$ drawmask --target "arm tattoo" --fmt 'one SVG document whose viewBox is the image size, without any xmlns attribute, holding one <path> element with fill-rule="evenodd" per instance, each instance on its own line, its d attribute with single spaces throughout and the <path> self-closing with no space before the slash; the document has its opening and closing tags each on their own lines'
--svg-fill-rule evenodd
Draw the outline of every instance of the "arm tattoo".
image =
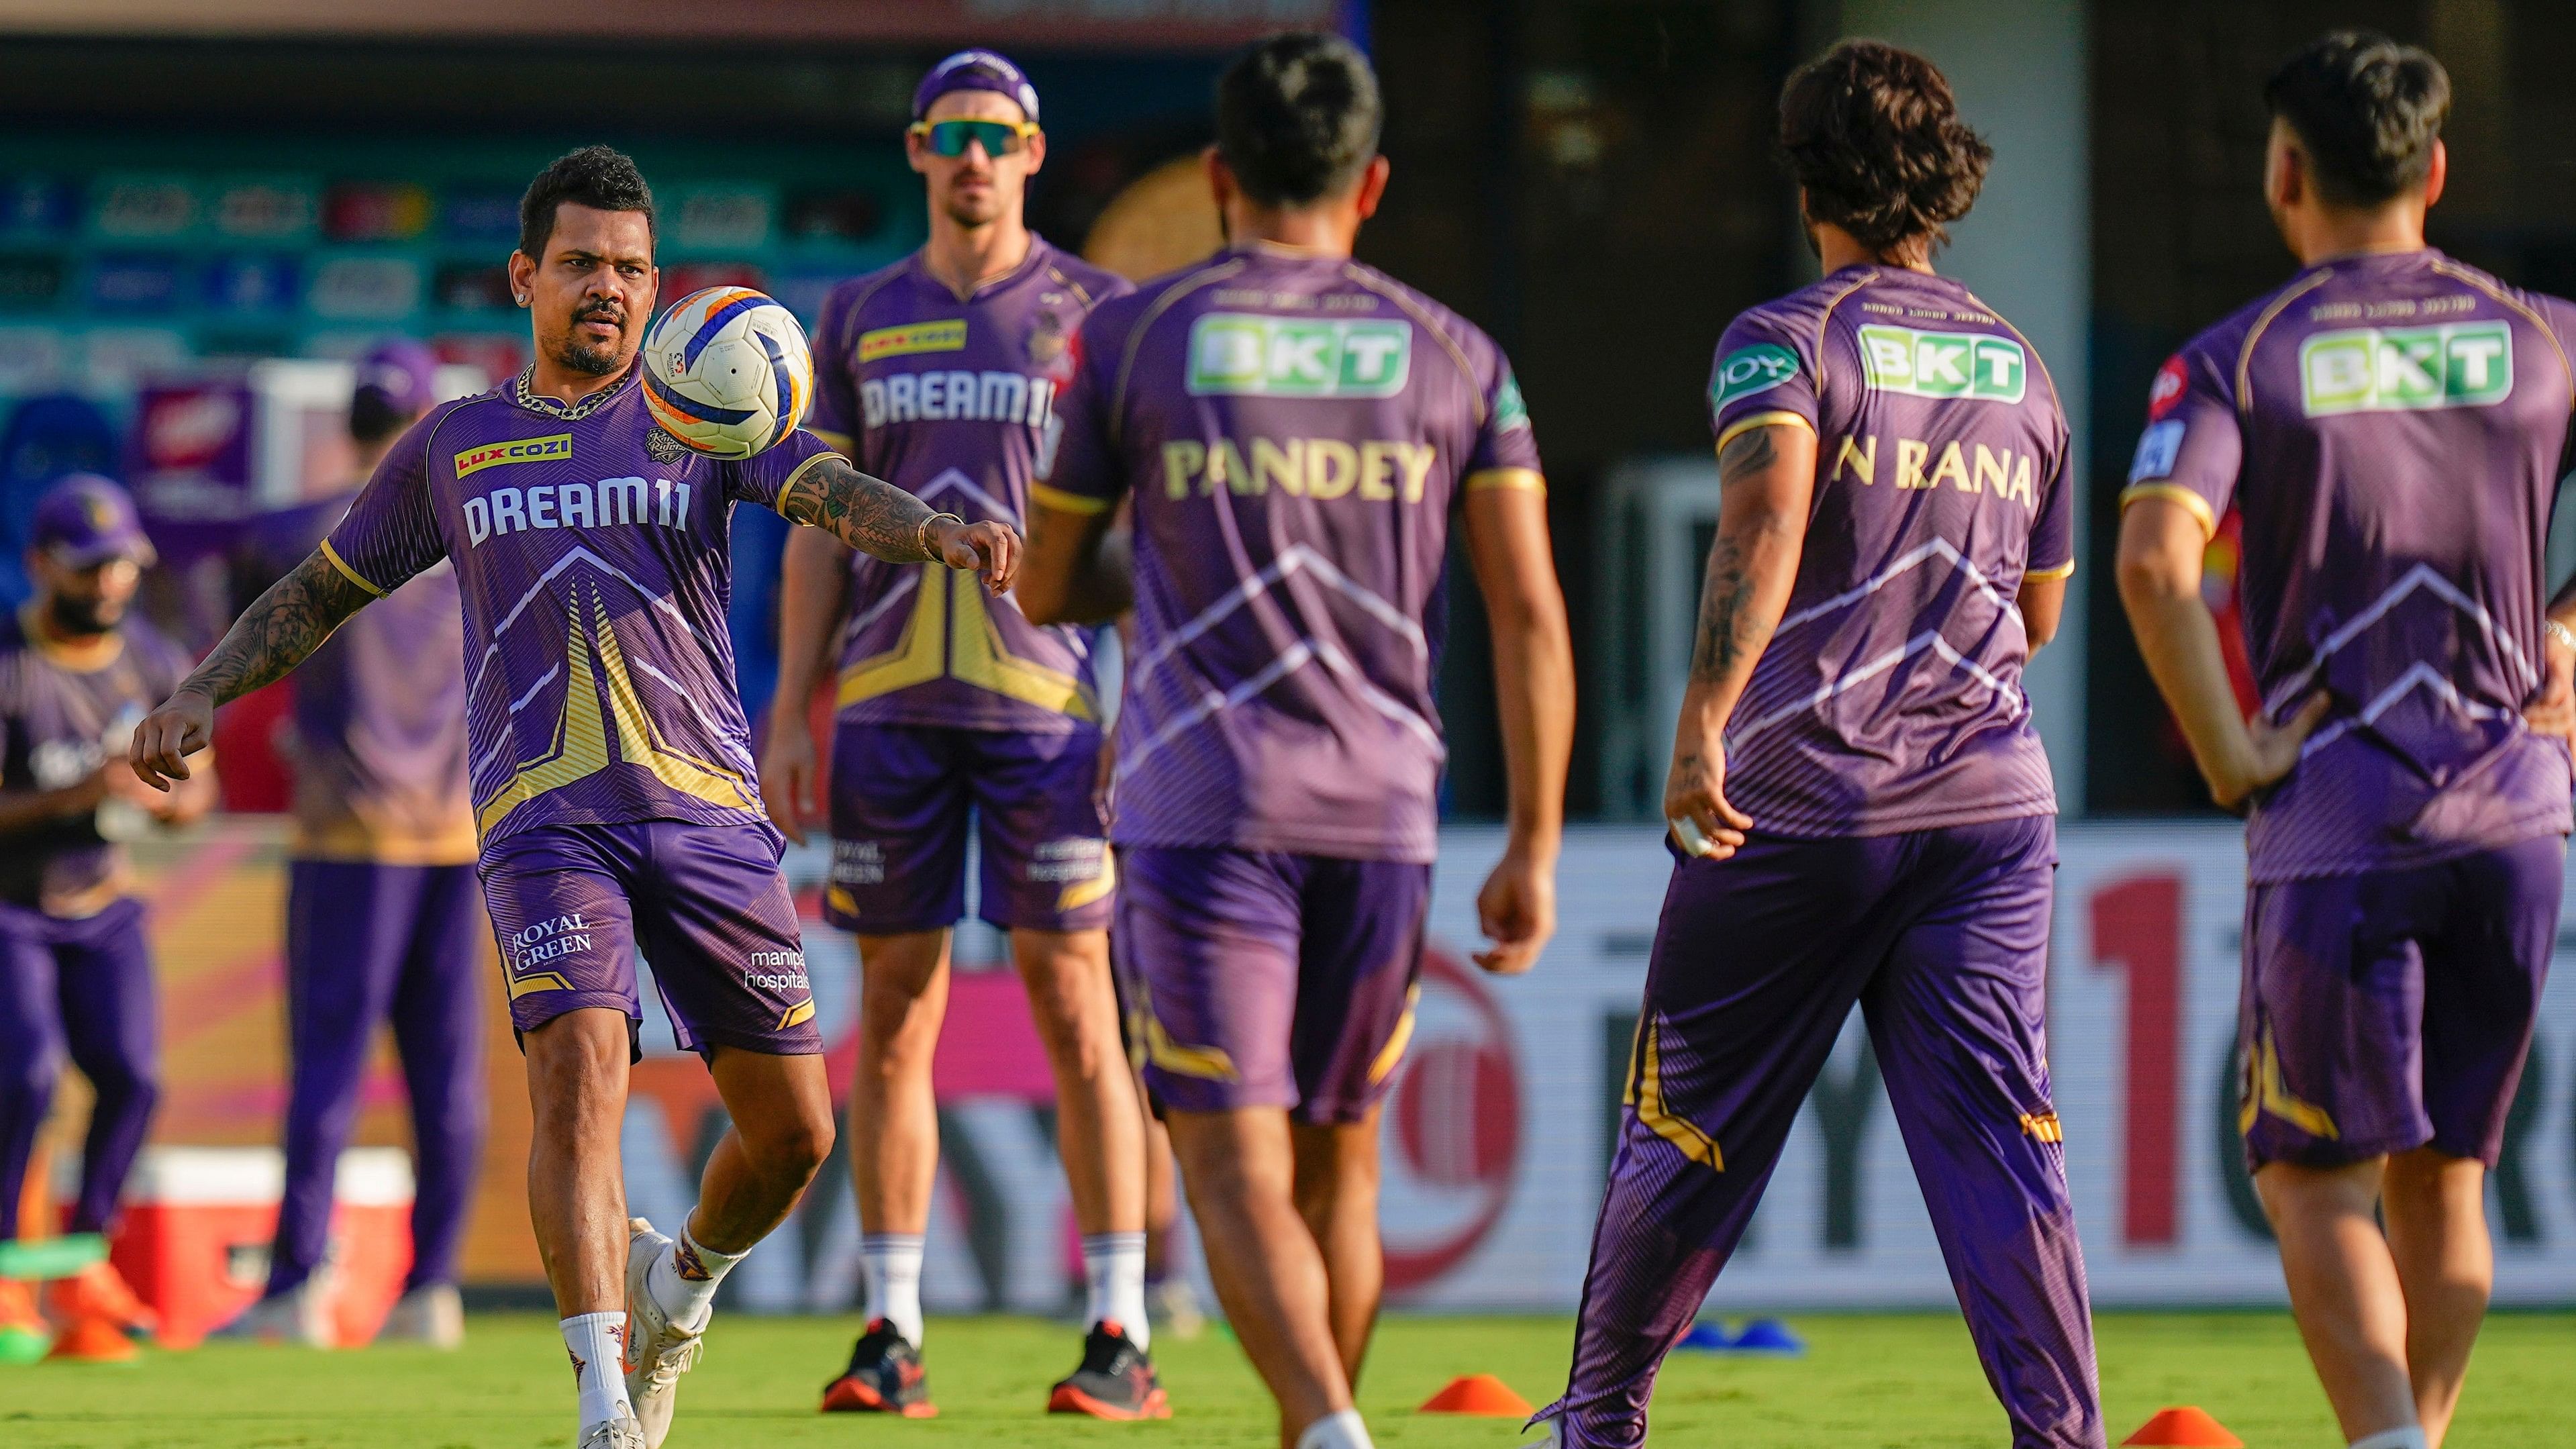
<svg viewBox="0 0 2576 1449">
<path fill-rule="evenodd" d="M 815 466 L 811 482 L 794 490 L 783 512 L 792 521 L 825 529 L 859 551 L 889 562 L 939 562 L 944 560 L 922 549 L 920 527 L 935 511 L 915 496 L 894 485 L 861 472 L 843 458 L 828 455 Z"/>
<path fill-rule="evenodd" d="M 1751 562 L 1745 544 L 1721 531 L 1712 549 L 1704 582 L 1690 671 L 1693 682 L 1712 682 L 1725 676 L 1741 661 L 1748 647 L 1758 648 L 1762 640 L 1746 636 L 1768 630 L 1746 630 L 1743 618 L 1756 595 Z M 1722 484 L 1770 467 L 1777 457 L 1769 426 L 1751 429 L 1728 442 L 1718 461 Z"/>
<path fill-rule="evenodd" d="M 1754 599 L 1754 584 L 1742 544 L 1722 534 L 1713 546 L 1703 586 L 1690 672 L 1693 682 L 1713 682 L 1726 676 L 1737 665 L 1749 640 L 1744 639 L 1739 621 Z"/>
<path fill-rule="evenodd" d="M 219 706 L 283 677 L 314 651 L 340 623 L 373 598 L 317 550 L 283 578 L 268 588 L 240 617 L 215 648 L 179 688 L 203 693 Z"/>
</svg>

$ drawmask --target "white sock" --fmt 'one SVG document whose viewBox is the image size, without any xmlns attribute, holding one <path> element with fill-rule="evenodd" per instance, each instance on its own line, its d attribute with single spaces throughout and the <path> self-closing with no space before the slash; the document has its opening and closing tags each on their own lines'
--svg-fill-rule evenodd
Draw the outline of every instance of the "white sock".
<svg viewBox="0 0 2576 1449">
<path fill-rule="evenodd" d="M 2350 1449 L 2429 1449 L 2427 1437 L 2420 1426 L 2411 1425 L 2381 1431 L 2351 1442 Z"/>
<path fill-rule="evenodd" d="M 579 1430 L 582 1434 L 598 1424 L 633 1414 L 624 1379 L 623 1357 L 626 1344 L 626 1315 L 620 1311 L 576 1315 L 558 1321 L 577 1378 Z"/>
<path fill-rule="evenodd" d="M 682 1231 L 673 1241 L 671 1250 L 654 1258 L 647 1270 L 647 1287 L 654 1299 L 675 1324 L 688 1329 L 702 1329 L 712 1313 L 712 1302 L 722 1278 L 751 1251 L 726 1254 L 697 1243 L 684 1220 Z"/>
<path fill-rule="evenodd" d="M 1296 1449 L 1375 1449 L 1357 1409 L 1346 1409 L 1313 1422 L 1304 1429 L 1297 1440 Z"/>
<path fill-rule="evenodd" d="M 925 1242 L 924 1234 L 864 1233 L 861 1250 L 866 1288 L 866 1319 L 871 1322 L 882 1318 L 887 1321 L 917 1349 L 922 1345 L 924 1326 L 919 1293 Z"/>
<path fill-rule="evenodd" d="M 1139 1350 L 1148 1349 L 1151 1340 L 1144 1297 L 1146 1235 L 1142 1231 L 1087 1234 L 1080 1239 L 1087 1287 L 1085 1325 L 1111 1321 L 1117 1323 Z"/>
</svg>

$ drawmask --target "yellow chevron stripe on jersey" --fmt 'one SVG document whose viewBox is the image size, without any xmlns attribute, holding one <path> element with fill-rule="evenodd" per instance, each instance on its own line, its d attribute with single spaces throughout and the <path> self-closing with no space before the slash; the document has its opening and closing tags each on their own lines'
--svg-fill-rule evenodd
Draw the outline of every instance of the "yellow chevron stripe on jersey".
<svg viewBox="0 0 2576 1449">
<path fill-rule="evenodd" d="M 522 996 L 545 990 L 557 990 L 568 991 L 574 989 L 568 979 L 557 973 L 545 972 L 522 978 L 515 975 L 509 976 L 508 995 L 510 999 L 515 1000 Z"/>
<path fill-rule="evenodd" d="M 2255 1054 L 2240 1107 L 2239 1124 L 2240 1135 L 2250 1132 L 2259 1113 L 2269 1112 L 2311 1136 L 2327 1140 L 2339 1140 L 2339 1130 L 2328 1111 L 2293 1095 L 2286 1086 L 2272 1032 L 2267 1023 L 2258 1033 Z"/>
<path fill-rule="evenodd" d="M 592 671 L 592 645 L 581 623 L 578 600 L 567 602 L 564 672 L 567 685 L 548 754 L 534 762 L 523 764 L 507 783 L 476 811 L 477 829 L 486 837 L 511 811 L 532 798 L 605 769 L 610 762 L 607 749 L 606 728 Z"/>
<path fill-rule="evenodd" d="M 960 681 L 1038 707 L 1086 721 L 1098 721 L 1098 703 L 1081 680 L 1010 654 L 989 612 L 978 575 L 956 570 L 951 577 L 954 629 L 950 675 Z"/>
<path fill-rule="evenodd" d="M 811 998 L 784 1011 L 776 1029 L 783 1031 L 803 1024 L 811 1020 L 815 1014 L 815 1006 Z"/>
<path fill-rule="evenodd" d="M 567 601 L 564 699 L 547 755 L 520 768 L 476 813 L 477 829 L 486 836 L 515 808 L 538 796 L 608 768 L 611 761 L 607 743 L 609 724 L 615 723 L 619 759 L 647 770 L 669 787 L 728 809 L 755 810 L 759 807 L 739 775 L 668 748 L 646 714 L 602 602 L 594 592 L 591 600 L 594 623 L 585 628 L 578 598 Z M 595 652 L 606 681 L 609 709 L 603 716 L 599 683 L 591 667 Z"/>
<path fill-rule="evenodd" d="M 1174 1042 L 1149 1009 L 1144 1016 L 1145 1037 L 1148 1060 L 1157 1067 L 1176 1074 L 1200 1079 L 1227 1082 L 1239 1080 L 1238 1074 L 1229 1054 L 1220 1048 L 1187 1046 Z"/>
<path fill-rule="evenodd" d="M 895 648 L 849 665 L 839 674 L 835 707 L 842 708 L 910 686 L 941 678 L 945 672 L 947 591 L 938 577 L 941 565 L 921 565 L 917 601 Z"/>
<path fill-rule="evenodd" d="M 1724 1171 L 1723 1157 L 1717 1142 L 1697 1125 L 1668 1110 L 1661 1080 L 1658 1026 L 1650 1015 L 1641 1023 L 1626 1104 L 1633 1108 L 1642 1124 L 1682 1152 L 1687 1157 L 1717 1171 Z"/>
</svg>

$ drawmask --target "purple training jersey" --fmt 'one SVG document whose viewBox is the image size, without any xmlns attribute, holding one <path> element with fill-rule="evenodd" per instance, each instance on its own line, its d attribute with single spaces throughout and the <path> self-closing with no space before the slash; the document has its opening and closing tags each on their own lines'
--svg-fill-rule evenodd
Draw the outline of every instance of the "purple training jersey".
<svg viewBox="0 0 2576 1449">
<path fill-rule="evenodd" d="M 474 819 L 467 788 L 467 733 L 461 604 L 453 566 L 442 560 L 349 620 L 300 665 L 294 677 L 293 735 L 295 854 L 302 859 L 421 865 L 470 863 L 477 856 Z M 263 573 L 278 577 L 302 561 L 349 509 L 343 496 L 272 514 L 252 527 L 248 548 Z"/>
<path fill-rule="evenodd" d="M 74 649 L 45 640 L 22 612 L 0 616 L 0 790 L 48 791 L 79 785 L 110 761 L 123 761 L 135 724 L 175 690 L 190 668 L 181 652 L 139 617 L 128 616 L 97 648 Z M 0 837 L 0 902 L 41 909 L 78 905 L 116 877 L 122 866 L 122 848 L 109 837 L 123 835 L 111 822 L 132 807 L 104 812 L 112 824 L 102 835 L 100 811 L 62 817 Z"/>
<path fill-rule="evenodd" d="M 2521 292 L 2432 249 L 2322 262 L 2197 337 L 2159 373 L 2124 502 L 2150 496 L 2178 502 L 2211 530 L 2232 502 L 2244 515 L 2239 594 L 2264 711 L 2284 719 L 2321 688 L 2333 705 L 2290 774 L 2253 808 L 2249 832 L 2251 879 L 2262 882 L 2407 868 L 2570 828 L 2570 768 L 2565 746 L 2527 731 L 2519 713 L 2541 686 L 2545 536 L 2570 434 L 2571 377 L 2565 348 L 2576 310 L 2560 299 Z"/>
<path fill-rule="evenodd" d="M 1100 306 L 1082 333 L 1038 501 L 1067 511 L 1100 512 L 1134 489 L 1136 640 L 1117 728 L 1115 840 L 1123 845 L 1209 846 L 1428 863 L 1435 856 L 1435 786 L 1445 752 L 1433 695 L 1434 647 L 1424 623 L 1441 583 L 1451 510 L 1469 488 L 1543 486 L 1529 419 L 1506 359 L 1482 332 L 1431 300 L 1350 259 L 1258 246 L 1236 248 Z"/>
<path fill-rule="evenodd" d="M 671 820 L 766 826 L 727 634 L 730 510 L 737 499 L 777 508 L 829 450 L 802 430 L 749 461 L 723 462 L 689 450 L 652 424 L 631 370 L 610 386 L 571 405 L 533 393 L 526 378 L 435 410 L 400 438 L 322 549 L 357 584 L 380 597 L 444 559 L 453 561 L 463 606 L 469 768 L 477 829 L 485 845 L 536 826 Z"/>
<path fill-rule="evenodd" d="M 2073 569 L 2068 429 L 2046 367 L 2019 332 L 1955 280 L 1906 269 L 1854 265 L 1735 319 L 1719 345 L 1709 394 L 1719 450 L 1749 429 L 1781 424 L 1816 435 L 1815 494 L 1792 594 L 1727 726 L 1728 797 L 1766 833 L 1805 838 L 1888 834 L 2055 813 L 2052 777 L 2020 683 L 2031 650 L 2015 599 L 2025 577 L 2066 577 Z"/>
<path fill-rule="evenodd" d="M 919 254 L 833 289 L 815 338 L 817 385 L 814 430 L 869 472 L 971 521 L 998 520 L 1024 532 L 1030 479 L 1054 397 L 1070 369 L 1069 342 L 1097 302 L 1133 290 L 1122 280 L 1034 237 L 1022 265 L 960 297 L 924 267 Z M 990 598 L 972 575 L 934 564 L 893 564 L 859 553 L 853 560 L 851 619 L 844 631 L 836 700 L 841 721 L 1062 734 L 1101 719 L 1087 634 L 1074 628 L 1031 626 L 1009 596 Z"/>
</svg>

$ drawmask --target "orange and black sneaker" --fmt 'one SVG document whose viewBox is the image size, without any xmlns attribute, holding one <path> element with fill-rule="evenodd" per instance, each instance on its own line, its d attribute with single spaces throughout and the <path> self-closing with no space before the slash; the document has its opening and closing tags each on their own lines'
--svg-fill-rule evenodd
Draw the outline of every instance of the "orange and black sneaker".
<svg viewBox="0 0 2576 1449">
<path fill-rule="evenodd" d="M 886 1318 L 871 1321 L 855 1344 L 847 1369 L 825 1388 L 821 1407 L 823 1412 L 868 1412 L 892 1414 L 908 1418 L 930 1418 L 939 1412 L 927 1394 L 926 1377 L 918 1350 Z"/>
<path fill-rule="evenodd" d="M 46 1305 L 54 1321 L 67 1325 L 85 1321 L 101 1321 L 111 1324 L 131 1338 L 148 1339 L 159 1329 L 158 1314 L 136 1294 L 109 1261 L 97 1261 L 70 1277 L 53 1280 L 46 1289 Z"/>
<path fill-rule="evenodd" d="M 36 1294 L 28 1283 L 0 1278 L 0 1365 L 31 1364 L 40 1361 L 51 1347 L 52 1337 L 45 1321 L 38 1312 Z"/>
<path fill-rule="evenodd" d="M 1053 1386 L 1047 1407 L 1049 1413 L 1079 1413 L 1106 1420 L 1169 1419 L 1168 1399 L 1148 1354 L 1127 1336 L 1122 1325 L 1112 1319 L 1094 1324 L 1085 1339 L 1082 1363 L 1073 1373 Z"/>
</svg>

